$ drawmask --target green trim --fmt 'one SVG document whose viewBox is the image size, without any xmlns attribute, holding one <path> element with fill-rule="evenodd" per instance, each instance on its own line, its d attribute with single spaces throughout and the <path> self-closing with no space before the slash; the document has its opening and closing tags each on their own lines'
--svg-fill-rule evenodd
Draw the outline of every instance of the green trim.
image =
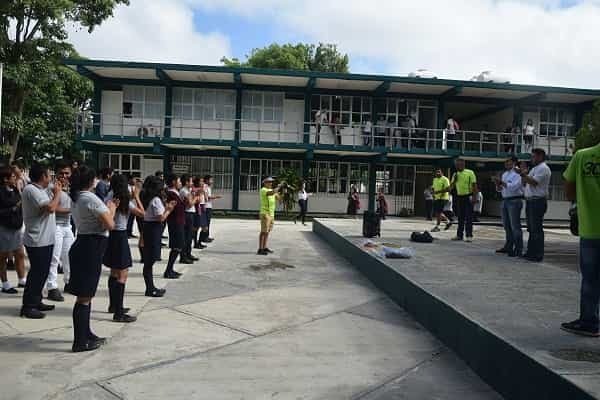
<svg viewBox="0 0 600 400">
<path fill-rule="evenodd" d="M 575 94 L 595 96 L 600 97 L 600 90 L 547 86 L 541 86 L 505 83 L 484 82 L 444 79 L 417 78 L 382 75 L 356 74 L 308 71 L 287 70 L 214 66 L 135 62 L 121 61 L 74 59 L 65 59 L 63 64 L 71 66 L 106 67 L 149 69 L 154 69 L 203 72 L 234 73 L 246 74 L 297 77 L 335 79 L 354 81 L 358 80 L 367 81 L 409 83 L 422 85 L 483 88 L 520 91 Z"/>
<path fill-rule="evenodd" d="M 161 82 L 164 85 L 169 86 L 173 84 L 173 80 L 169 77 L 167 73 L 165 73 L 162 69 L 158 68 L 154 70 L 157 77 Z"/>
<path fill-rule="evenodd" d="M 375 89 L 375 90 L 373 94 L 375 96 L 385 96 L 389 89 L 391 85 L 391 81 L 387 80 L 383 82 Z"/>
<path fill-rule="evenodd" d="M 446 99 L 457 96 L 458 94 L 462 93 L 463 89 L 463 86 L 457 86 L 452 88 L 451 88 L 441 94 L 440 97 L 442 99 Z"/>
<path fill-rule="evenodd" d="M 368 195 L 368 210 L 372 212 L 375 211 L 375 207 L 376 185 L 376 168 L 377 160 L 371 160 L 369 167 Z"/>
<path fill-rule="evenodd" d="M 240 188 L 241 158 L 239 152 L 236 147 L 234 152 L 232 147 L 233 169 L 233 175 L 232 186 L 233 184 L 232 193 L 232 211 L 239 211 L 239 196 Z"/>
<path fill-rule="evenodd" d="M 83 66 L 77 66 L 77 69 L 76 69 L 79 74 L 92 80 L 97 81 L 101 80 L 102 78 L 87 68 Z"/>
</svg>

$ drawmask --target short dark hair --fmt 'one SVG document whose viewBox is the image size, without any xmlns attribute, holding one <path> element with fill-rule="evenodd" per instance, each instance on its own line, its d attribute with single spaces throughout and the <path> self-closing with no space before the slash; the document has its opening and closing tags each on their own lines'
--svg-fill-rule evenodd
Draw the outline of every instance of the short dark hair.
<svg viewBox="0 0 600 400">
<path fill-rule="evenodd" d="M 455 158 L 454 160 L 455 164 L 457 162 L 465 162 L 465 160 L 463 158 L 459 157 Z"/>
<path fill-rule="evenodd" d="M 113 173 L 113 169 L 109 167 L 105 167 L 107 168 L 103 168 L 100 172 L 100 175 L 101 179 L 106 179 Z"/>
<path fill-rule="evenodd" d="M 544 150 L 541 148 L 534 148 L 532 151 L 532 153 L 543 157 L 545 158 L 546 154 L 545 150 Z"/>
<path fill-rule="evenodd" d="M 504 161 L 510 161 L 516 164 L 519 162 L 518 158 L 514 156 L 508 158 Z"/>
<path fill-rule="evenodd" d="M 10 178 L 13 173 L 14 173 L 12 168 L 7 166 L 2 166 L 4 167 L 0 167 L 0 185 L 4 185 L 4 180 Z"/>
<path fill-rule="evenodd" d="M 168 187 L 172 187 L 174 182 L 178 179 L 178 176 L 176 174 L 170 173 L 165 176 L 165 180 L 164 181 L 167 186 Z"/>
<path fill-rule="evenodd" d="M 84 165 L 75 170 L 72 175 L 70 179 L 70 186 L 69 190 L 71 199 L 75 202 L 78 199 L 80 191 L 87 188 L 91 186 L 96 176 L 96 171 L 92 168 Z"/>
<path fill-rule="evenodd" d="M 183 185 L 185 183 L 183 182 L 188 182 L 192 177 L 191 175 L 187 174 L 183 174 L 181 177 L 181 181 Z"/>
<path fill-rule="evenodd" d="M 208 183 L 208 182 L 212 177 L 212 176 L 208 174 L 204 176 L 204 182 L 207 183 Z"/>
<path fill-rule="evenodd" d="M 24 162 L 20 160 L 16 160 L 11 163 L 12 168 L 13 167 L 17 167 L 22 170 L 25 168 Z"/>
<path fill-rule="evenodd" d="M 34 163 L 31 167 L 29 172 L 29 176 L 32 182 L 39 182 L 44 175 L 48 175 L 48 168 L 38 163 Z"/>
<path fill-rule="evenodd" d="M 60 170 L 65 169 L 67 168 L 72 169 L 72 164 L 67 162 L 64 160 L 58 160 L 55 165 L 55 171 L 57 172 Z"/>
<path fill-rule="evenodd" d="M 158 170 L 155 172 L 155 176 L 164 176 L 164 172 L 162 170 Z"/>
</svg>

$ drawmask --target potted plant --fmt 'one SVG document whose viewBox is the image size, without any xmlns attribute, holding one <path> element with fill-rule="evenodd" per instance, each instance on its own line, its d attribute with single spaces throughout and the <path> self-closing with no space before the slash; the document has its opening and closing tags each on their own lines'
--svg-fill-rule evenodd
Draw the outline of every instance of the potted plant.
<svg viewBox="0 0 600 400">
<path fill-rule="evenodd" d="M 282 204 L 284 212 L 286 216 L 296 207 L 298 192 L 300 190 L 303 180 L 301 176 L 299 176 L 296 170 L 291 168 L 286 168 L 281 170 L 277 178 L 278 183 L 282 184 L 282 188 L 280 194 L 280 201 Z"/>
</svg>

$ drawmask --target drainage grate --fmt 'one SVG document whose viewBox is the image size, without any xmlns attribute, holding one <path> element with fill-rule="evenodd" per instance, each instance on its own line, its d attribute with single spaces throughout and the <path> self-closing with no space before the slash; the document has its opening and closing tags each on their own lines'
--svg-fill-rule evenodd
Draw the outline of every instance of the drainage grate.
<svg viewBox="0 0 600 400">
<path fill-rule="evenodd" d="M 593 350 L 573 349 L 559 349 L 561 350 L 551 351 L 550 355 L 556 358 L 568 361 L 600 363 L 600 351 Z"/>
<path fill-rule="evenodd" d="M 252 265 L 248 267 L 254 271 L 271 270 L 275 270 L 279 269 L 283 270 L 296 268 L 294 267 L 296 266 L 290 265 L 276 261 L 270 261 L 270 264 Z"/>
</svg>

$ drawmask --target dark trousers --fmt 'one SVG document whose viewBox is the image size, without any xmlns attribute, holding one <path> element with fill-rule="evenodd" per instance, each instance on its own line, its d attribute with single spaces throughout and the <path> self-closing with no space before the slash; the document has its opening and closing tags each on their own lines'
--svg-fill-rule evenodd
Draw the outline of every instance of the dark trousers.
<svg viewBox="0 0 600 400">
<path fill-rule="evenodd" d="M 48 277 L 53 251 L 53 245 L 40 247 L 26 247 L 27 254 L 30 262 L 30 269 L 27 276 L 26 286 L 23 297 L 23 307 L 37 307 L 42 301 L 42 294 L 43 288 Z"/>
<path fill-rule="evenodd" d="M 307 211 L 307 200 L 302 200 L 302 199 L 298 201 L 300 212 L 298 216 L 297 215 L 296 220 L 300 218 L 301 218 L 302 223 L 305 223 L 305 219 Z"/>
<path fill-rule="evenodd" d="M 580 311 L 580 320 L 582 324 L 596 330 L 599 325 L 600 280 L 600 239 L 588 239 L 580 238 L 580 268 L 582 277 L 581 288 Z"/>
<path fill-rule="evenodd" d="M 473 205 L 471 201 L 472 195 L 470 194 L 461 196 L 459 195 L 456 196 L 456 208 L 458 220 L 457 237 L 462 239 L 464 234 L 466 234 L 466 237 L 473 237 Z"/>
<path fill-rule="evenodd" d="M 526 202 L 526 207 L 527 227 L 529 232 L 529 236 L 526 254 L 531 257 L 540 259 L 544 257 L 544 232 L 543 228 L 544 216 L 547 210 L 547 201 L 544 197 L 537 199 L 528 199 Z"/>
<path fill-rule="evenodd" d="M 128 236 L 132 236 L 133 234 L 133 225 L 135 220 L 135 216 L 132 214 L 130 214 L 128 218 L 127 227 L 127 232 Z"/>
<path fill-rule="evenodd" d="M 182 254 L 184 256 L 191 256 L 192 251 L 193 233 L 193 221 L 195 213 L 189 212 L 185 212 L 184 238 L 184 244 Z"/>
<path fill-rule="evenodd" d="M 433 200 L 425 200 L 426 214 L 426 219 L 428 220 L 432 220 L 433 214 Z"/>
<path fill-rule="evenodd" d="M 505 239 L 506 237 L 504 248 L 507 252 L 512 254 L 521 255 L 523 248 L 523 239 L 521 225 L 521 213 L 523 205 L 522 199 L 509 199 L 507 200 L 503 200 L 502 205 L 502 219 L 505 232 Z"/>
</svg>

